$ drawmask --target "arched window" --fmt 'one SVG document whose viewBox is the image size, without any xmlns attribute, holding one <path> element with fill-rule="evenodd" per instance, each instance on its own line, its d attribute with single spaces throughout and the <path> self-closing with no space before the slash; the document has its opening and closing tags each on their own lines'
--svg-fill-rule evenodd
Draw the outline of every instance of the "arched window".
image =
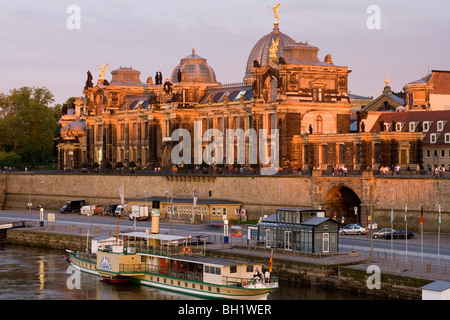
<svg viewBox="0 0 450 320">
<path fill-rule="evenodd" d="M 322 133 L 323 125 L 322 117 L 320 115 L 316 117 L 316 130 L 315 130 L 318 134 Z"/>
</svg>

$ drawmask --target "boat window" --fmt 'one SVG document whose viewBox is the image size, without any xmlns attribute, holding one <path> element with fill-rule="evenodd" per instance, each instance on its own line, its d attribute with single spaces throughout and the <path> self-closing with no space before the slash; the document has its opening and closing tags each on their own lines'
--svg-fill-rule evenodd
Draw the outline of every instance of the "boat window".
<svg viewBox="0 0 450 320">
<path fill-rule="evenodd" d="M 237 271 L 237 266 L 230 266 L 230 273 L 236 273 Z"/>
<path fill-rule="evenodd" d="M 246 272 L 253 272 L 253 265 L 247 265 L 246 268 Z"/>
<path fill-rule="evenodd" d="M 221 269 L 220 267 L 206 266 L 205 265 L 204 273 L 208 273 L 212 274 L 221 275 Z"/>
</svg>

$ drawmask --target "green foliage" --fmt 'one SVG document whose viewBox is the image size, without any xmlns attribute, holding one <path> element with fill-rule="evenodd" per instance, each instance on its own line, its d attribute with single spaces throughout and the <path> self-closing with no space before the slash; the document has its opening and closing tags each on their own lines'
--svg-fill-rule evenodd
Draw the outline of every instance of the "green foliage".
<svg viewBox="0 0 450 320">
<path fill-rule="evenodd" d="M 49 105 L 54 101 L 52 93 L 46 88 L 39 88 L 21 87 L 23 88 L 11 90 L 8 95 L 0 93 L 0 151 L 7 152 L 13 152 L 20 157 L 22 164 L 34 166 L 40 164 L 47 163 L 53 159 L 54 149 L 54 140 L 58 130 L 58 120 L 61 112 L 61 108 L 53 108 Z"/>
<path fill-rule="evenodd" d="M 21 162 L 21 157 L 14 152 L 1 152 L 0 150 L 0 166 L 1 168 L 8 167 L 15 167 L 20 166 Z"/>
</svg>

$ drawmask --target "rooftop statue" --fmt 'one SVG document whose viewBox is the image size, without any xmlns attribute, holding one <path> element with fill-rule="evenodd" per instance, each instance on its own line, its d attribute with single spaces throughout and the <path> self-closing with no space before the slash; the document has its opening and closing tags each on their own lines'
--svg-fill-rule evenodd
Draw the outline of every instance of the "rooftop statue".
<svg viewBox="0 0 450 320">
<path fill-rule="evenodd" d="M 99 73 L 100 80 L 104 80 L 104 78 L 107 66 L 109 65 L 107 63 L 106 65 L 101 67 L 98 64 L 98 69 L 101 70 L 100 75 Z"/>
<path fill-rule="evenodd" d="M 276 53 L 278 49 L 279 43 L 279 38 L 278 36 L 275 42 L 272 38 L 272 44 L 269 50 L 269 58 L 272 59 L 277 59 L 277 57 Z"/>
<path fill-rule="evenodd" d="M 278 23 L 278 20 L 280 17 L 278 13 L 279 8 L 281 4 L 281 3 L 278 4 L 277 5 L 272 7 L 267 7 L 273 10 L 275 17 L 275 23 Z"/>
</svg>

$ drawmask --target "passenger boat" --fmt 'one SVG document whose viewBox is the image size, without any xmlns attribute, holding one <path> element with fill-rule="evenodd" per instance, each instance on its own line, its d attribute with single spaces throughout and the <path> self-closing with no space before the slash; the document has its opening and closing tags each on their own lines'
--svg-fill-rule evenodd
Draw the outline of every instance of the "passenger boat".
<svg viewBox="0 0 450 320">
<path fill-rule="evenodd" d="M 94 254 L 70 251 L 70 261 L 74 267 L 84 272 L 100 276 L 104 280 L 112 282 L 126 281 L 191 295 L 214 299 L 249 299 L 254 300 L 265 299 L 278 288 L 278 281 L 267 272 L 263 274 L 262 264 L 210 257 L 205 256 L 205 244 L 200 241 L 193 242 L 190 237 L 159 234 L 154 234 L 147 232 L 131 232 L 118 235 L 118 240 L 115 245 L 103 246 Z"/>
</svg>

